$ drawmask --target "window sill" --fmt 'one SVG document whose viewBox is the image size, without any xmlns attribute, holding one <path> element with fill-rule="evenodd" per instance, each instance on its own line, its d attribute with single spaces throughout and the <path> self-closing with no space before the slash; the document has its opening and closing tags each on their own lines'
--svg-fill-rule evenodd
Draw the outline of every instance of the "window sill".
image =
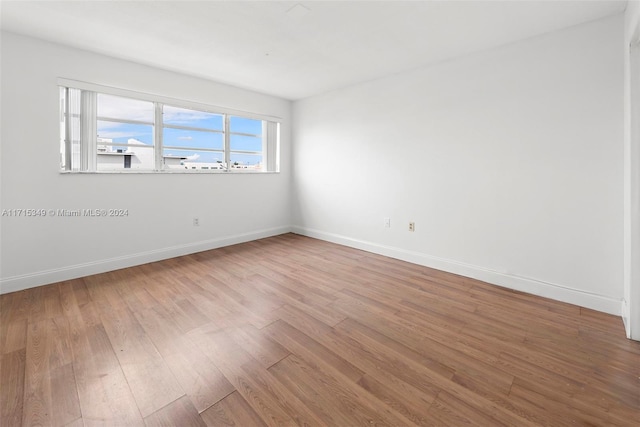
<svg viewBox="0 0 640 427">
<path fill-rule="evenodd" d="M 200 174 L 209 174 L 214 175 L 218 174 L 222 175 L 267 174 L 278 174 L 281 172 L 271 171 L 231 171 L 233 172 L 210 170 L 176 170 L 166 171 L 144 170 L 136 170 L 124 171 L 119 170 L 115 171 L 59 171 L 59 173 L 64 175 L 85 174 L 151 174 L 162 175 L 185 174 L 199 175 Z"/>
</svg>

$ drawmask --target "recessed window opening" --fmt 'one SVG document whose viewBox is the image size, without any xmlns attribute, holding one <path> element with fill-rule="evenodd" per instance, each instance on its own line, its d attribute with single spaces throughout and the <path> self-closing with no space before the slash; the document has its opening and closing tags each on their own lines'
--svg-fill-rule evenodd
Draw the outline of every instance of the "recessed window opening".
<svg viewBox="0 0 640 427">
<path fill-rule="evenodd" d="M 147 171 L 154 172 L 205 171 L 210 173 L 221 172 L 278 172 L 279 122 L 200 108 L 138 98 L 134 92 L 129 96 L 121 96 L 122 91 L 118 89 L 118 95 L 64 86 L 60 90 L 60 163 L 62 171 L 79 172 L 94 172 Z"/>
</svg>

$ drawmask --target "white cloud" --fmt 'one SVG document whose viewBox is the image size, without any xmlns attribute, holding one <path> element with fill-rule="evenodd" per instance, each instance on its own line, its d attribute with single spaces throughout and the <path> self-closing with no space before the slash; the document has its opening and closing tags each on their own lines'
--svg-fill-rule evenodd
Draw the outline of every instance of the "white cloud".
<svg viewBox="0 0 640 427">
<path fill-rule="evenodd" d="M 98 94 L 98 116 L 112 118 L 116 118 L 149 122 L 152 123 L 154 118 L 154 104 L 150 102 L 118 97 L 104 94 Z"/>
<path fill-rule="evenodd" d="M 165 122 L 170 122 L 174 124 L 192 125 L 197 121 L 214 119 L 221 116 L 220 115 L 204 112 L 193 110 L 189 110 L 181 108 L 165 105 L 163 112 L 163 118 Z"/>
<path fill-rule="evenodd" d="M 140 121 L 154 123 L 154 103 L 147 101 L 143 101 L 104 94 L 98 94 L 98 116 L 113 119 L 120 119 Z M 222 119 L 221 115 L 217 114 L 164 105 L 163 110 L 163 118 L 165 122 L 178 125 L 195 126 L 205 126 L 210 129 L 215 126 L 222 130 Z M 204 120 L 209 122 L 205 125 L 197 123 Z"/>
</svg>

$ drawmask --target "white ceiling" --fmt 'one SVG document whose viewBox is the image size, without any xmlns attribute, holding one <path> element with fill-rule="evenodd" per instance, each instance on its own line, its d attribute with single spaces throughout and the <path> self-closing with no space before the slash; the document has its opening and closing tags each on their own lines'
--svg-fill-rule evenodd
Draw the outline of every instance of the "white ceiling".
<svg viewBox="0 0 640 427">
<path fill-rule="evenodd" d="M 622 12 L 627 1 L 367 1 L 302 1 L 1 1 L 1 29 L 137 62 L 201 77 L 294 100 L 494 47 Z"/>
</svg>

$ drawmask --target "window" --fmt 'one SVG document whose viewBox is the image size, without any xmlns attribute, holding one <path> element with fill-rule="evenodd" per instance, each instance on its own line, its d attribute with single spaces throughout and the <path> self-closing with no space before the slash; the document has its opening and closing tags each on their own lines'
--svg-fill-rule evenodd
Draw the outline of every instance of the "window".
<svg viewBox="0 0 640 427">
<path fill-rule="evenodd" d="M 98 93 L 96 97 L 97 107 L 96 128 L 97 132 L 96 169 L 100 171 L 131 169 L 153 170 L 155 166 L 154 153 L 154 104 L 150 102 L 114 96 Z"/>
<path fill-rule="evenodd" d="M 163 164 L 165 169 L 210 170 L 208 169 L 226 170 L 225 147 L 224 115 L 205 112 L 164 105 L 163 110 Z"/>
<path fill-rule="evenodd" d="M 230 155 L 229 162 L 231 168 L 242 169 L 260 168 L 263 162 L 262 154 L 264 151 L 263 125 L 262 121 L 232 116 L 229 118 L 230 146 Z"/>
<path fill-rule="evenodd" d="M 79 88 L 68 85 L 60 87 L 60 162 L 62 171 L 81 172 L 115 172 L 138 171 L 163 172 L 243 172 L 258 171 L 278 172 L 279 123 L 271 118 L 261 118 L 249 113 L 245 116 L 236 112 L 215 111 L 215 108 L 177 101 L 86 84 L 79 84 Z"/>
</svg>

